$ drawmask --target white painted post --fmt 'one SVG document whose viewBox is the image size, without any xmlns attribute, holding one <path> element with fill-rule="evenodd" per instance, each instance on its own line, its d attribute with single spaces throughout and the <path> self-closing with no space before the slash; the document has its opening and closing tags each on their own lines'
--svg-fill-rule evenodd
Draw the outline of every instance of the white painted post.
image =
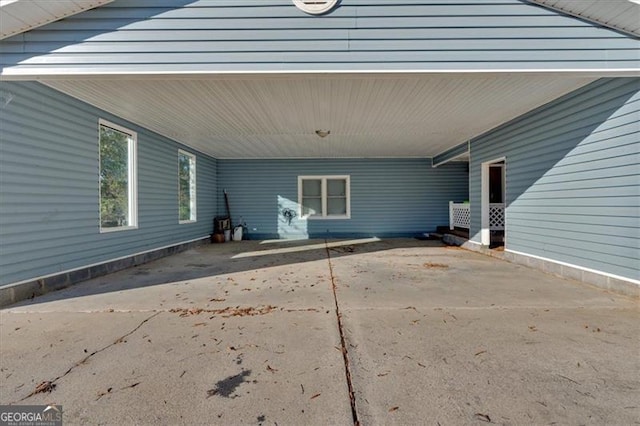
<svg viewBox="0 0 640 426">
<path fill-rule="evenodd" d="M 454 221 L 454 205 L 453 207 L 454 202 L 450 200 L 449 205 L 449 224 L 450 230 L 453 230 L 455 226 Z"/>
</svg>

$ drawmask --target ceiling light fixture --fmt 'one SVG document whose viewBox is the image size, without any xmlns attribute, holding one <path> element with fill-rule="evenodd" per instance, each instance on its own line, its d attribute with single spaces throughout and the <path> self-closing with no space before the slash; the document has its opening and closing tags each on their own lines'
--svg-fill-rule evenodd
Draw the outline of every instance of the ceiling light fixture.
<svg viewBox="0 0 640 426">
<path fill-rule="evenodd" d="M 330 134 L 331 132 L 328 130 L 316 130 L 315 132 L 320 138 L 324 138 Z"/>
</svg>

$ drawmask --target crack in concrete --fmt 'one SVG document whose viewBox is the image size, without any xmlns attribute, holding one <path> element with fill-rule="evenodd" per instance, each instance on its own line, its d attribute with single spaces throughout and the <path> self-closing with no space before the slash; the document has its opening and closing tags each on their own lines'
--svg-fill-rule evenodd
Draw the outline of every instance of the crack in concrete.
<svg viewBox="0 0 640 426">
<path fill-rule="evenodd" d="M 354 389 L 352 380 L 347 347 L 342 320 L 342 317 L 337 296 L 337 287 L 331 260 L 330 248 L 328 243 L 325 239 L 325 245 L 331 281 L 332 290 L 334 299 L 337 322 L 340 339 L 341 347 L 345 369 L 345 373 L 350 400 L 350 404 L 354 426 L 359 426 L 360 424 L 358 417 Z"/>
<path fill-rule="evenodd" d="M 70 367 L 66 372 L 59 376 L 48 382 L 50 386 L 55 387 L 57 381 L 63 378 L 73 371 L 76 368 L 85 363 L 92 357 L 97 354 L 102 352 L 118 344 L 123 342 L 124 339 L 130 336 L 142 327 L 143 325 L 162 312 L 161 311 L 155 313 L 142 321 L 133 329 L 120 337 L 113 342 L 106 346 L 91 353 Z M 36 389 L 26 396 L 19 400 L 10 404 L 14 404 L 24 401 L 40 392 Z"/>
</svg>

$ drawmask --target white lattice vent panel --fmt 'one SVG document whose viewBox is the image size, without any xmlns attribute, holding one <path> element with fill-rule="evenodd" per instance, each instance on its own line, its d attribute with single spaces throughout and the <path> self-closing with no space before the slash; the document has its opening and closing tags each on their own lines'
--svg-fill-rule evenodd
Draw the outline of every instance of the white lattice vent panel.
<svg viewBox="0 0 640 426">
<path fill-rule="evenodd" d="M 504 204 L 490 204 L 489 216 L 490 228 L 492 230 L 505 230 L 505 209 Z"/>
<path fill-rule="evenodd" d="M 454 225 L 455 227 L 466 228 L 468 229 L 470 225 L 470 210 L 468 206 L 459 207 L 455 205 L 453 211 Z"/>
</svg>

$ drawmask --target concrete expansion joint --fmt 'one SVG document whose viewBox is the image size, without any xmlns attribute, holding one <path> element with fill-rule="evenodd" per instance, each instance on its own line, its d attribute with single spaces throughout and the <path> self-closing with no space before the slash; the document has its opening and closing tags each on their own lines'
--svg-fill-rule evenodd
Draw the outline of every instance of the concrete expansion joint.
<svg viewBox="0 0 640 426">
<path fill-rule="evenodd" d="M 18 400 L 9 404 L 13 405 L 17 404 L 30 398 L 38 393 L 51 390 L 55 388 L 59 380 L 70 374 L 73 370 L 87 362 L 92 357 L 122 342 L 141 328 L 146 323 L 161 313 L 163 312 L 159 311 L 148 317 L 142 321 L 134 328 L 132 330 L 116 339 L 115 341 L 89 354 L 79 361 L 74 364 L 62 374 L 51 380 L 42 382 L 36 386 L 35 390 L 26 396 Z"/>
<path fill-rule="evenodd" d="M 354 388 L 352 380 L 351 371 L 349 362 L 348 347 L 347 347 L 341 313 L 337 295 L 337 287 L 332 265 L 330 250 L 327 240 L 325 240 L 325 246 L 329 268 L 331 283 L 335 306 L 335 311 L 336 315 L 341 347 L 345 370 L 345 374 L 349 395 L 353 422 L 355 426 L 359 426 L 360 422 L 358 416 L 356 404 Z"/>
</svg>

